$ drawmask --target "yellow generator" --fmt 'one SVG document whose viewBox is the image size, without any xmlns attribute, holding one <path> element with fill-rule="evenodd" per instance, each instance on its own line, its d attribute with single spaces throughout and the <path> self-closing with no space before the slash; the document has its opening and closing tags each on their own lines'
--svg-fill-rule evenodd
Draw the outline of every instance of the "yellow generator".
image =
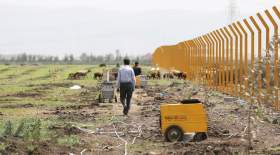
<svg viewBox="0 0 280 155">
<path fill-rule="evenodd" d="M 179 104 L 164 104 L 160 106 L 160 121 L 161 133 L 165 135 L 166 140 L 170 142 L 179 141 L 183 140 L 183 138 L 184 134 L 189 133 L 195 133 L 195 134 L 193 138 L 194 141 L 201 141 L 207 139 L 208 120 L 206 114 L 206 112 L 204 108 L 202 103 L 198 100 L 194 99 L 189 99 L 191 100 L 185 100 L 183 101 Z"/>
</svg>

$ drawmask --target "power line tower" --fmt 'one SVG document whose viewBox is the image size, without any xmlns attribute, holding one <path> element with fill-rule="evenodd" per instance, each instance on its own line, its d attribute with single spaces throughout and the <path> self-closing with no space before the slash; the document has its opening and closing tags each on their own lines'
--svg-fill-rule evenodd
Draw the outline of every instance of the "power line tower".
<svg viewBox="0 0 280 155">
<path fill-rule="evenodd" d="M 238 13 L 238 8 L 236 0 L 228 0 L 229 4 L 228 9 L 228 22 L 231 23 L 235 21 Z"/>
</svg>

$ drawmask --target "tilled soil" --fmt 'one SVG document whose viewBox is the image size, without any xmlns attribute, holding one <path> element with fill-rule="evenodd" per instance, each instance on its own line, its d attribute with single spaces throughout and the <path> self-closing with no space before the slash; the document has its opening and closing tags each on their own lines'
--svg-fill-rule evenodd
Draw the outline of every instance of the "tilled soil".
<svg viewBox="0 0 280 155">
<path fill-rule="evenodd" d="M 91 104 L 87 106 L 82 105 L 70 107 L 59 107 L 43 113 L 47 116 L 55 116 L 69 123 L 73 121 L 80 121 L 80 124 L 74 124 L 70 127 L 59 126 L 52 129 L 61 134 L 74 134 L 80 136 L 82 142 L 80 145 L 70 149 L 64 148 L 56 152 L 57 146 L 52 149 L 52 145 L 48 144 L 50 150 L 56 154 L 68 154 L 70 153 L 88 155 L 102 154 L 106 155 L 119 154 L 148 154 L 152 155 L 163 154 L 174 155 L 180 154 L 189 155 L 193 154 L 204 155 L 251 154 L 280 154 L 280 126 L 278 122 L 279 114 L 274 112 L 270 107 L 259 106 L 254 103 L 251 107 L 250 119 L 251 121 L 250 127 L 248 123 L 250 104 L 242 101 L 238 101 L 233 103 L 225 103 L 224 99 L 227 95 L 185 82 L 183 83 L 173 83 L 168 86 L 162 86 L 158 85 L 152 86 L 148 86 L 144 89 L 137 89 L 134 93 L 132 106 L 128 116 L 122 116 L 122 105 L 119 103 L 109 103 Z M 199 99 L 204 105 L 208 114 L 208 139 L 200 142 L 194 142 L 187 140 L 182 142 L 170 143 L 166 142 L 160 131 L 159 123 L 160 105 L 168 103 L 177 103 L 186 98 L 190 98 Z M 83 122 L 91 122 L 94 126 L 90 126 Z M 42 149 L 41 154 L 49 154 Z M 88 95 L 84 92 L 83 97 Z"/>
<path fill-rule="evenodd" d="M 249 104 L 241 102 L 231 103 L 222 102 L 227 95 L 209 90 L 205 90 L 203 87 L 193 86 L 187 83 L 174 83 L 170 86 L 148 86 L 144 89 L 137 89 L 134 94 L 132 108 L 128 116 L 122 116 L 122 107 L 120 103 L 115 104 L 106 111 L 106 106 L 100 114 L 99 107 L 95 107 L 95 120 L 104 117 L 111 117 L 111 120 L 99 125 L 95 130 L 82 131 L 87 134 L 87 139 L 93 139 L 99 142 L 95 144 L 87 144 L 91 147 L 86 149 L 82 154 L 124 154 L 126 149 L 128 154 L 193 154 L 216 154 L 220 155 L 233 154 L 278 154 L 280 143 L 280 126 L 264 120 L 273 119 L 270 108 L 260 107 L 254 105 L 251 114 L 251 125 L 249 129 L 248 122 Z M 208 114 L 209 127 L 208 132 L 208 139 L 201 142 L 194 142 L 186 141 L 174 143 L 167 143 L 162 135 L 159 131 L 159 107 L 161 104 L 178 102 L 184 98 L 189 91 L 192 98 L 196 98 L 201 100 L 207 110 Z M 261 108 L 263 113 L 261 118 L 255 110 Z M 249 139 L 251 142 L 251 146 L 249 146 Z M 247 136 L 251 134 L 251 139 Z M 118 135 L 114 132 L 120 132 Z M 93 131 L 96 133 L 88 133 Z M 273 116 L 278 115 L 274 113 Z"/>
</svg>

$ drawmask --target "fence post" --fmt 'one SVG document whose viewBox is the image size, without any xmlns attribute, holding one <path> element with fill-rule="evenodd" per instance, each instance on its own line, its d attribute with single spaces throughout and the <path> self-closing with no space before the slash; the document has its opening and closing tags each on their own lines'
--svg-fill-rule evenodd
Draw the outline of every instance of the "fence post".
<svg viewBox="0 0 280 155">
<path fill-rule="evenodd" d="M 250 19 L 256 29 L 257 29 L 258 33 L 258 74 L 257 78 L 258 88 L 258 93 L 257 97 L 260 104 L 261 103 L 263 99 L 262 86 L 262 52 L 261 54 L 262 50 L 262 31 L 260 27 L 257 23 L 253 16 L 251 16 Z"/>
<path fill-rule="evenodd" d="M 214 65 L 215 61 L 214 60 L 214 56 L 215 44 L 214 40 L 211 35 L 211 34 L 210 32 L 207 36 L 210 41 L 211 45 L 210 60 L 211 64 L 210 73 L 212 89 L 215 89 L 214 78 Z"/>
<path fill-rule="evenodd" d="M 184 42 L 181 42 L 177 44 L 177 45 L 180 50 L 178 52 L 180 61 L 178 66 L 180 71 L 184 73 L 186 73 L 187 64 L 186 61 L 187 63 L 186 57 L 187 59 L 187 56 L 185 48 Z"/>
<path fill-rule="evenodd" d="M 233 25 L 229 25 L 230 30 L 231 30 L 234 35 L 235 39 L 235 64 L 234 71 L 235 69 L 234 84 L 235 82 L 234 86 L 235 92 L 235 96 L 238 97 L 238 37 L 232 26 Z"/>
<path fill-rule="evenodd" d="M 195 59 L 196 52 L 196 48 L 195 44 L 193 40 L 190 40 L 191 50 L 192 48 L 191 53 L 191 60 L 192 66 L 191 64 L 192 72 L 192 81 L 195 81 L 195 76 L 196 70 L 195 69 L 196 65 L 195 67 L 196 60 Z"/>
<path fill-rule="evenodd" d="M 210 54 L 210 71 L 209 71 L 210 73 L 211 87 L 213 89 L 215 88 L 214 83 L 214 75 L 213 77 L 214 71 L 213 72 L 214 68 L 214 48 L 215 48 L 214 46 L 215 44 L 213 39 L 212 38 L 210 33 L 208 34 L 207 35 L 207 36 L 210 42 L 211 47 Z"/>
<path fill-rule="evenodd" d="M 191 50 L 192 48 L 191 53 L 191 58 L 192 68 L 191 66 L 192 70 L 192 81 L 196 80 L 195 79 L 195 53 L 196 49 L 194 48 L 196 48 L 193 40 L 190 40 L 191 46 Z"/>
<path fill-rule="evenodd" d="M 254 31 L 246 19 L 243 20 L 246 26 L 249 30 L 251 35 L 251 92 L 250 94 L 253 98 L 255 95 L 254 91 L 255 91 L 254 87 L 255 75 L 255 64 L 254 66 L 255 60 L 254 61 L 255 57 L 254 59 L 255 49 L 255 43 L 254 38 L 255 40 L 255 35 Z"/>
<path fill-rule="evenodd" d="M 186 56 L 187 58 L 186 59 L 187 63 L 186 61 L 187 67 L 186 71 L 187 73 L 187 79 L 190 80 L 190 47 L 188 43 L 188 41 L 184 41 L 184 45 L 186 50 Z"/>
<path fill-rule="evenodd" d="M 242 80 L 243 72 L 243 36 L 239 29 L 236 25 L 237 24 L 233 23 L 233 27 L 234 27 L 236 31 L 239 36 L 239 57 L 240 55 L 239 62 L 239 69 L 238 67 L 239 73 L 239 96 L 242 97 L 243 97 L 243 91 L 242 86 L 243 88 L 243 81 L 242 83 L 243 79 Z M 238 62 L 238 59 L 237 60 Z"/>
<path fill-rule="evenodd" d="M 206 63 L 207 61 L 206 74 L 207 82 L 208 86 L 212 87 L 211 86 L 211 82 L 210 79 L 211 81 L 210 76 L 210 72 L 208 71 L 212 70 L 209 68 L 211 68 L 211 64 L 210 62 L 211 58 L 210 55 L 211 49 L 211 45 L 210 41 L 207 36 L 208 35 L 204 35 L 203 37 L 206 42 L 207 46 L 207 50 Z"/>
<path fill-rule="evenodd" d="M 194 58 L 195 62 L 194 67 L 195 65 L 194 69 L 195 73 L 195 81 L 199 83 L 198 77 L 199 77 L 198 73 L 199 75 L 198 62 L 199 48 L 199 44 L 198 44 L 196 39 L 197 38 L 193 39 L 193 42 L 195 46 L 195 51 Z"/>
<path fill-rule="evenodd" d="M 226 48 L 225 46 L 224 51 L 226 51 L 226 52 L 223 57 L 223 62 L 225 61 L 225 63 L 226 63 L 224 68 L 225 72 L 225 91 L 228 95 L 229 93 L 229 86 L 228 88 L 229 84 L 229 56 L 228 58 L 229 54 L 229 39 L 224 30 L 222 28 L 218 30 L 222 33 L 222 34 L 225 39 L 225 44 Z M 226 56 L 226 61 L 225 59 L 224 61 L 224 56 Z"/>
<path fill-rule="evenodd" d="M 250 96 L 248 86 L 249 79 L 248 78 L 248 34 L 240 22 L 237 22 L 237 24 L 241 30 L 244 36 L 245 43 L 244 46 L 245 50 L 244 48 L 244 79 L 243 77 L 244 81 L 245 91 L 244 95 L 245 93 L 245 98 L 248 99 L 249 99 Z M 243 61 L 243 56 L 242 59 Z"/>
<path fill-rule="evenodd" d="M 200 73 L 201 69 L 200 71 L 201 65 L 201 57 L 200 59 L 201 51 L 201 45 L 197 38 L 195 39 L 194 39 L 198 48 L 197 49 L 197 58 L 196 56 L 197 62 L 197 69 L 196 67 L 197 73 L 196 77 L 198 78 L 198 82 L 201 84 L 201 74 L 200 76 L 201 72 Z"/>
<path fill-rule="evenodd" d="M 191 61 L 192 53 L 192 49 L 190 41 L 189 40 L 185 42 L 186 47 L 189 49 L 188 52 L 188 67 L 189 69 L 188 74 L 189 80 L 192 80 L 192 59 Z"/>
<path fill-rule="evenodd" d="M 221 67 L 220 60 L 221 54 L 220 56 L 221 52 L 221 42 L 216 32 L 217 31 L 213 31 L 213 33 L 215 37 L 215 38 L 217 41 L 218 48 L 216 50 L 216 70 L 218 78 L 217 89 L 218 90 L 220 91 L 221 81 Z"/>
<path fill-rule="evenodd" d="M 206 76 L 205 72 L 206 66 L 206 44 L 203 39 L 203 37 L 199 37 L 198 39 L 200 42 L 202 46 L 202 75 L 203 79 L 202 77 L 203 81 L 204 86 L 206 83 L 206 79 L 205 74 Z"/>
<path fill-rule="evenodd" d="M 198 66 L 197 64 L 198 52 L 198 46 L 195 39 L 192 39 L 193 44 L 194 48 L 194 53 L 193 57 L 194 63 L 194 81 L 197 82 L 198 81 L 197 77 L 199 76 L 197 76 L 198 72 L 198 68 L 197 70 Z"/>
<path fill-rule="evenodd" d="M 279 98 L 278 94 L 279 90 L 279 79 L 278 74 L 279 76 L 278 70 L 279 69 L 275 70 L 274 75 L 276 75 L 275 78 L 275 84 L 277 81 L 277 89 L 275 90 L 276 92 L 274 93 L 278 95 L 276 96 L 275 100 L 277 100 L 276 107 L 277 110 L 279 110 Z M 278 53 L 279 52 L 275 53 L 274 57 L 275 56 L 274 62 L 275 60 L 275 67 L 276 65 L 278 69 L 279 60 L 278 59 Z M 280 21 L 280 14 L 279 10 L 275 7 L 273 7 L 273 10 L 277 16 Z M 274 45 L 276 46 L 274 48 L 278 49 L 279 45 L 279 37 L 278 35 L 275 41 L 276 42 L 278 43 Z"/>
<path fill-rule="evenodd" d="M 201 57 L 202 51 L 202 46 L 198 38 L 194 39 L 196 40 L 198 47 L 198 53 L 197 60 L 197 64 L 198 68 L 197 66 L 198 75 L 199 83 L 201 84 L 202 83 L 201 68 L 203 64 L 202 65 L 203 62 Z"/>
<path fill-rule="evenodd" d="M 279 79 L 278 74 L 278 26 L 276 22 L 272 16 L 269 12 L 270 11 L 266 10 L 265 13 L 268 17 L 274 28 L 274 34 L 273 41 L 274 39 L 273 45 L 274 43 L 274 50 L 273 48 L 274 54 L 274 95 L 273 100 L 274 98 L 274 104 L 275 110 L 279 111 L 279 103 L 278 84 Z M 277 14 L 277 11 L 279 14 L 279 12 L 276 7 L 273 7 L 274 12 Z"/>
<path fill-rule="evenodd" d="M 214 78 L 214 81 L 215 89 L 218 90 L 218 84 L 219 80 L 218 82 L 219 78 L 217 69 L 218 61 L 218 56 L 219 46 L 217 38 L 215 36 L 214 32 L 212 32 L 210 33 L 213 39 L 215 44 L 215 48 L 213 57 L 214 61 L 213 59 L 214 65 L 213 70 L 214 76 L 213 80 Z"/>
<path fill-rule="evenodd" d="M 266 65 L 265 67 L 266 73 L 265 72 L 266 77 L 266 81 L 265 79 L 266 85 L 266 90 L 265 101 L 269 101 L 270 99 L 270 68 L 269 57 L 270 41 L 270 31 L 269 27 L 263 18 L 260 13 L 257 13 L 257 15 L 262 24 L 265 28 L 266 32 L 266 51 L 265 49 L 266 55 Z"/>
<path fill-rule="evenodd" d="M 196 48 L 193 40 L 190 40 L 192 49 L 192 55 L 191 59 L 192 63 L 192 80 L 195 81 L 195 71 L 196 73 L 195 66 L 195 60 Z"/>
<path fill-rule="evenodd" d="M 233 40 L 234 42 L 232 34 L 230 33 L 227 27 L 224 27 L 224 29 L 227 35 L 229 36 L 230 40 L 230 55 L 229 53 L 230 57 L 230 64 L 229 62 L 230 66 L 230 78 L 229 76 L 230 80 L 230 89 L 231 95 L 234 95 L 234 68 L 233 64 L 234 66 L 233 55 L 233 47 L 234 49 Z"/>
<path fill-rule="evenodd" d="M 224 39 L 219 30 L 216 30 L 216 32 L 220 41 L 220 55 L 219 53 L 220 57 L 219 55 L 220 68 L 219 66 L 220 70 L 221 85 L 221 89 L 224 93 L 225 91 L 225 67 L 224 54 L 225 50 L 224 45 L 225 47 L 225 43 Z"/>
<path fill-rule="evenodd" d="M 206 67 L 206 44 L 203 38 L 201 37 L 199 37 L 199 39 L 202 45 L 202 60 L 203 64 L 202 68 L 203 76 L 203 82 L 205 86 L 206 83 L 205 71 Z"/>
</svg>

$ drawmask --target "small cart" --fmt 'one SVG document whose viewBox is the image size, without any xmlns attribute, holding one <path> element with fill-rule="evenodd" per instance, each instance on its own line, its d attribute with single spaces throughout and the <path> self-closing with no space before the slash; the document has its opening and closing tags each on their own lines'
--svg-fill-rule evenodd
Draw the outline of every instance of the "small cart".
<svg viewBox="0 0 280 155">
<path fill-rule="evenodd" d="M 98 99 L 99 103 L 104 103 L 107 99 L 109 103 L 112 103 L 114 99 L 115 102 L 117 102 L 117 99 L 116 90 L 114 86 L 115 84 L 112 82 L 104 81 L 106 82 L 101 83 L 100 92 L 99 97 L 98 95 Z"/>
</svg>

